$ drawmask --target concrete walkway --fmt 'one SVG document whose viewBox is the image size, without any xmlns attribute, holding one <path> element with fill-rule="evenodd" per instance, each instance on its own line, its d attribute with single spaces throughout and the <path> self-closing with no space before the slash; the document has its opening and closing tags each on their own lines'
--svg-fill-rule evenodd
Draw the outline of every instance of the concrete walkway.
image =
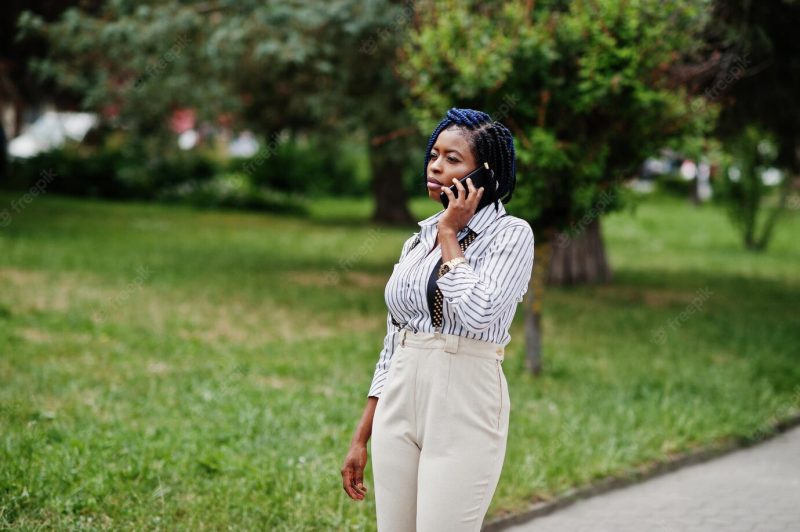
<svg viewBox="0 0 800 532">
<path fill-rule="evenodd" d="M 795 427 L 764 442 L 703 463 L 695 464 L 631 486 L 579 501 L 553 513 L 504 530 L 515 532 L 715 532 L 745 532 L 800 531 L 800 427 Z"/>
</svg>

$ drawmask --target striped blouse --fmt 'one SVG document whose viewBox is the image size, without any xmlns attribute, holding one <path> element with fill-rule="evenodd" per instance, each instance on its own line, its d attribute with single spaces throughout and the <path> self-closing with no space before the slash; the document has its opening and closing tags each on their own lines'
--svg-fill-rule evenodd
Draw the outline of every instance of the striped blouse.
<svg viewBox="0 0 800 532">
<path fill-rule="evenodd" d="M 421 230 L 407 239 L 385 289 L 384 295 L 388 310 L 386 319 L 387 331 L 367 396 L 379 397 L 386 379 L 401 327 L 417 332 L 441 332 L 506 345 L 510 342 L 509 330 L 517 305 L 526 293 L 532 272 L 534 253 L 534 234 L 526 220 L 506 214 L 503 203 L 498 202 L 498 211 L 492 203 L 478 211 L 457 235 L 459 241 L 472 230 L 478 235 L 463 254 L 468 263 L 462 263 L 437 280 L 437 284 L 443 296 L 442 325 L 434 329 L 427 296 L 429 276 L 441 258 L 441 245 L 429 254 L 433 246 L 437 245 L 438 222 L 445 209 L 417 223 Z"/>
</svg>

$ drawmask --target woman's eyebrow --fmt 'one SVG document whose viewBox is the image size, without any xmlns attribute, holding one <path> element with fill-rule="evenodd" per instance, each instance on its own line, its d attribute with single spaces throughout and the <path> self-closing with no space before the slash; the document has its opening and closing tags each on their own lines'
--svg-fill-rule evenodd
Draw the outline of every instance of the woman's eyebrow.
<svg viewBox="0 0 800 532">
<path fill-rule="evenodd" d="M 460 156 L 462 156 L 462 155 L 458 150 L 452 149 L 447 149 L 443 151 L 446 153 L 454 153 Z M 431 149 L 436 150 L 436 148 L 433 148 Z"/>
</svg>

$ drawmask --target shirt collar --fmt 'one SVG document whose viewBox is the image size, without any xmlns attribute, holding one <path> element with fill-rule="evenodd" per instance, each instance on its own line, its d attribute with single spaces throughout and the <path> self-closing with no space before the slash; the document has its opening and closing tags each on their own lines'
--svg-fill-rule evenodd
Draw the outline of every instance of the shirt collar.
<svg viewBox="0 0 800 532">
<path fill-rule="evenodd" d="M 498 208 L 496 212 L 492 202 L 473 215 L 473 216 L 467 223 L 467 227 L 473 231 L 479 234 L 490 225 L 498 218 L 506 213 L 503 203 L 499 201 L 497 202 Z M 428 226 L 435 226 L 446 210 L 443 209 L 438 212 L 421 221 L 417 222 L 419 226 L 424 229 Z"/>
</svg>

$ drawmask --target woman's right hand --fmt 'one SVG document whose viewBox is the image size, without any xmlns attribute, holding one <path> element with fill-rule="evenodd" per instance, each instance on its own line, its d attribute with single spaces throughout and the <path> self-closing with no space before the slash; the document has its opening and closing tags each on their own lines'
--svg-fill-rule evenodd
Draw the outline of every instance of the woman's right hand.
<svg viewBox="0 0 800 532">
<path fill-rule="evenodd" d="M 357 500 L 363 500 L 367 491 L 366 487 L 363 483 L 363 474 L 367 464 L 368 456 L 366 445 L 365 443 L 353 442 L 345 458 L 341 471 L 343 482 L 343 488 L 352 499 Z"/>
</svg>

